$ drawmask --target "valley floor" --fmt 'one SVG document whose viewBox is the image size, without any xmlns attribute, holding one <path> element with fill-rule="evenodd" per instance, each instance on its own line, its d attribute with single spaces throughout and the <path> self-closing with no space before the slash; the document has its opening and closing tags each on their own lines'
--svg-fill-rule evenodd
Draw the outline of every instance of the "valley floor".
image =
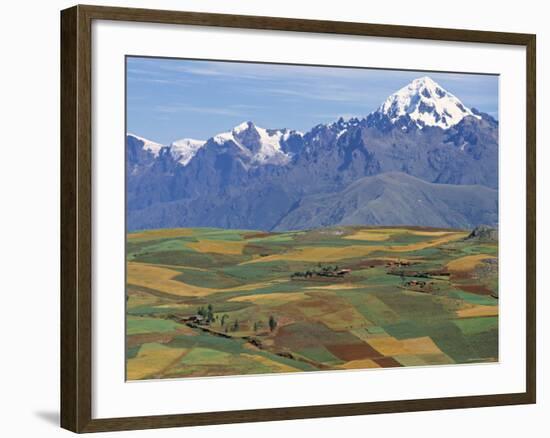
<svg viewBox="0 0 550 438">
<path fill-rule="evenodd" d="M 468 231 L 443 229 L 352 226 L 281 233 L 205 228 L 166 229 L 129 233 L 127 237 L 127 380 L 348 369 L 452 364 L 498 361 L 498 242 L 466 239 Z"/>
</svg>

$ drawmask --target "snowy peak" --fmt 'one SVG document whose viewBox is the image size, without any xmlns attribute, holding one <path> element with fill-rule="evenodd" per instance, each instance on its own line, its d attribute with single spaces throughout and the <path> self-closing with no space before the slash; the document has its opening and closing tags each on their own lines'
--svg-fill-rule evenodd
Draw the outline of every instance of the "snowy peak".
<svg viewBox="0 0 550 438">
<path fill-rule="evenodd" d="M 384 114 L 394 123 L 402 117 L 408 115 L 413 122 L 420 128 L 427 126 L 435 126 L 446 129 L 455 125 L 467 116 L 480 117 L 476 115 L 455 96 L 427 76 L 416 79 L 387 98 L 385 102 L 378 108 L 377 112 Z"/>
<path fill-rule="evenodd" d="M 189 138 L 185 138 L 172 142 L 170 146 L 170 152 L 174 160 L 185 166 L 189 163 L 191 159 L 195 156 L 199 149 L 203 147 L 206 142 L 202 140 L 198 140 Z"/>
<path fill-rule="evenodd" d="M 136 135 L 131 133 L 127 133 L 127 136 L 132 137 L 143 144 L 142 148 L 150 152 L 156 157 L 158 156 L 160 151 L 164 146 L 164 145 L 157 143 L 142 137 Z"/>
<path fill-rule="evenodd" d="M 291 136 L 302 136 L 301 132 L 285 129 L 267 129 L 257 126 L 252 121 L 246 121 L 236 126 L 230 131 L 221 133 L 213 137 L 213 141 L 219 145 L 223 145 L 229 142 L 234 143 L 251 164 L 260 165 L 266 164 L 279 165 L 286 165 L 292 158 L 292 153 L 287 146 L 287 142 Z"/>
<path fill-rule="evenodd" d="M 173 142 L 168 146 L 152 141 L 140 136 L 131 133 L 127 133 L 127 136 L 132 138 L 142 144 L 142 149 L 151 152 L 156 159 L 164 148 L 166 148 L 174 160 L 185 166 L 187 165 L 197 152 L 205 143 L 205 141 L 188 138 L 181 139 Z"/>
<path fill-rule="evenodd" d="M 249 121 L 245 121 L 233 128 L 232 132 L 238 135 L 239 134 L 248 130 L 256 128 L 253 122 Z"/>
<path fill-rule="evenodd" d="M 286 164 L 291 160 L 291 155 L 285 152 L 282 144 L 285 134 L 282 130 L 269 130 L 259 127 L 255 127 L 260 137 L 260 147 L 256 153 L 255 158 L 259 163 L 282 164 Z"/>
</svg>

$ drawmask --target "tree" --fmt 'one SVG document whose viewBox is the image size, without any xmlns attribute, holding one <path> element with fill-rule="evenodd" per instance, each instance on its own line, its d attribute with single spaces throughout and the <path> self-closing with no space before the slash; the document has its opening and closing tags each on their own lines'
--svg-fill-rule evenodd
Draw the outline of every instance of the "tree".
<svg viewBox="0 0 550 438">
<path fill-rule="evenodd" d="M 236 319 L 233 324 L 232 327 L 232 331 L 238 331 L 240 326 L 239 325 L 239 321 Z"/>
<path fill-rule="evenodd" d="M 271 331 L 273 332 L 277 326 L 277 322 L 273 315 L 272 314 L 269 318 L 269 326 Z"/>
<path fill-rule="evenodd" d="M 213 308 L 212 304 L 208 304 L 206 312 L 206 318 L 207 322 L 212 322 L 214 319 Z"/>
</svg>

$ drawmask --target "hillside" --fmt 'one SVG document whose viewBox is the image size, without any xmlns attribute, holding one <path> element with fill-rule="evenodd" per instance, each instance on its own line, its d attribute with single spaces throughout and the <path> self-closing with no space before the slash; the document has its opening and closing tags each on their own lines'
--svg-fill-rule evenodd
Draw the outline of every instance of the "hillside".
<svg viewBox="0 0 550 438">
<path fill-rule="evenodd" d="M 498 361 L 498 242 L 481 242 L 463 239 L 468 234 L 462 231 L 420 228 L 349 226 L 308 231 L 273 233 L 207 228 L 152 230 L 127 234 L 127 271 L 126 367 L 128 380 L 356 369 L 489 362 Z"/>
<path fill-rule="evenodd" d="M 274 227 L 275 230 L 306 229 L 334 225 L 416 225 L 455 228 L 470 228 L 474 224 L 495 224 L 498 220 L 498 194 L 496 190 L 481 186 L 439 184 L 429 183 L 403 173 L 389 172 L 383 174 L 362 178 L 351 184 L 342 191 L 328 195 L 323 194 L 306 197 Z"/>
</svg>

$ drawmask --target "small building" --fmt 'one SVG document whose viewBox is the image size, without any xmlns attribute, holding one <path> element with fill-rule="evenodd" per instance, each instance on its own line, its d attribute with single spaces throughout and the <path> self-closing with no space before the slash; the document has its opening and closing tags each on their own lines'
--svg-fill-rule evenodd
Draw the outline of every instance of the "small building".
<svg viewBox="0 0 550 438">
<path fill-rule="evenodd" d="M 352 272 L 351 269 L 342 269 L 336 272 L 336 274 L 337 276 L 342 277 Z"/>
<path fill-rule="evenodd" d="M 426 284 L 426 282 L 422 281 L 412 280 L 408 282 L 407 281 L 407 286 L 419 287 L 423 288 Z"/>
<path fill-rule="evenodd" d="M 205 318 L 201 315 L 191 315 L 191 316 L 184 318 L 184 322 L 191 323 L 195 323 L 200 324 L 204 322 L 205 320 Z"/>
</svg>

